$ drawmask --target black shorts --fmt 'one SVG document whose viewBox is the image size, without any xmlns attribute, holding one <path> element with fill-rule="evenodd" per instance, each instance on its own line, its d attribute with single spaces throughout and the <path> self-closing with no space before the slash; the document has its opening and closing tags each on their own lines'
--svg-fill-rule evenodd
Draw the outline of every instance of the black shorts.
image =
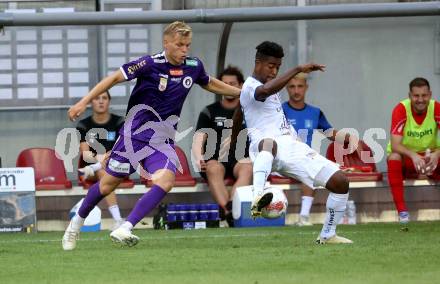
<svg viewBox="0 0 440 284">
<path fill-rule="evenodd" d="M 231 162 L 220 162 L 224 167 L 225 168 L 225 172 L 224 179 L 228 178 L 232 178 L 235 179 L 233 172 L 234 167 L 237 163 L 237 161 L 233 161 Z M 207 179 L 206 172 L 200 172 L 200 174 L 206 181 Z M 206 161 L 207 162 L 210 160 Z"/>
</svg>

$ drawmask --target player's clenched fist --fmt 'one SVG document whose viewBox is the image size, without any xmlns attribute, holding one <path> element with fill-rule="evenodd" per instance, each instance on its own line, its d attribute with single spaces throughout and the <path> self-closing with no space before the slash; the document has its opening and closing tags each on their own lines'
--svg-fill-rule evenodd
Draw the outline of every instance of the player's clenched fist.
<svg viewBox="0 0 440 284">
<path fill-rule="evenodd" d="M 87 104 L 83 104 L 82 102 L 78 102 L 78 103 L 71 107 L 68 111 L 68 118 L 72 121 L 74 121 L 86 110 Z"/>
</svg>

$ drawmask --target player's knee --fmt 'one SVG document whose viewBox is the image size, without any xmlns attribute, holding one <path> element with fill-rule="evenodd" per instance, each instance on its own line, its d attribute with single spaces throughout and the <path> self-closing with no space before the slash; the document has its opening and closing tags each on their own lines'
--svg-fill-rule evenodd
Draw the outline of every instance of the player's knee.
<svg viewBox="0 0 440 284">
<path fill-rule="evenodd" d="M 345 174 L 341 171 L 338 171 L 332 176 L 327 184 L 327 189 L 328 189 L 333 192 L 339 194 L 344 194 L 348 193 L 349 189 L 349 181 Z"/>
<path fill-rule="evenodd" d="M 246 164 L 240 164 L 240 168 L 238 172 L 238 178 L 242 178 L 244 179 L 251 180 L 253 175 L 253 171 L 252 164 L 248 163 L 244 163 Z"/>
<path fill-rule="evenodd" d="M 258 146 L 259 152 L 264 151 L 270 152 L 275 157 L 277 153 L 277 144 L 275 140 L 268 138 L 266 138 L 261 141 L 260 141 Z"/>
<path fill-rule="evenodd" d="M 152 177 L 152 180 L 153 184 L 160 186 L 164 191 L 168 192 L 174 187 L 175 183 L 175 175 L 170 172 L 165 171 L 163 172 L 159 172 L 155 173 Z"/>
<path fill-rule="evenodd" d="M 99 182 L 100 182 L 100 191 L 103 195 L 107 195 L 114 191 L 120 183 L 122 179 L 116 178 L 117 177 L 113 177 L 107 178 L 106 176 L 102 178 L 101 178 Z"/>
<path fill-rule="evenodd" d="M 218 175 L 223 172 L 224 172 L 224 167 L 220 162 L 213 160 L 212 160 L 208 162 L 206 166 L 206 174 L 209 176 L 214 175 Z"/>
<path fill-rule="evenodd" d="M 400 154 L 393 152 L 388 155 L 388 160 L 396 160 L 400 161 L 402 160 L 402 156 Z"/>
</svg>

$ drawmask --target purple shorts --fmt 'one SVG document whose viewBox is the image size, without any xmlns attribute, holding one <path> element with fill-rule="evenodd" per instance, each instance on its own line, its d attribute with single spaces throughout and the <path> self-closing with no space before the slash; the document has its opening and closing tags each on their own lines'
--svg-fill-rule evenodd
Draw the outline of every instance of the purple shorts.
<svg viewBox="0 0 440 284">
<path fill-rule="evenodd" d="M 179 167 L 179 161 L 176 153 L 174 144 L 169 144 L 165 142 L 161 143 L 152 143 L 133 139 L 120 135 L 112 149 L 106 168 L 106 172 L 115 177 L 121 178 L 126 177 L 135 172 L 139 165 L 146 171 L 147 177 L 152 175 L 158 170 L 163 169 L 167 169 L 175 173 L 177 168 Z"/>
</svg>

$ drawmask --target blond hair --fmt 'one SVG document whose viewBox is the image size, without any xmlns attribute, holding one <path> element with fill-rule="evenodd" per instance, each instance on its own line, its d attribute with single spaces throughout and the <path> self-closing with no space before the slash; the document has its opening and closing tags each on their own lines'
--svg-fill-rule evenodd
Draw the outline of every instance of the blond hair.
<svg viewBox="0 0 440 284">
<path fill-rule="evenodd" d="M 308 75 L 307 73 L 301 72 L 297 74 L 292 78 L 299 79 L 301 79 L 307 81 Z"/>
<path fill-rule="evenodd" d="M 164 30 L 163 35 L 165 36 L 178 34 L 185 37 L 190 36 L 192 35 L 192 31 L 191 27 L 187 24 L 183 22 L 179 21 L 175 21 L 167 26 Z"/>
</svg>

